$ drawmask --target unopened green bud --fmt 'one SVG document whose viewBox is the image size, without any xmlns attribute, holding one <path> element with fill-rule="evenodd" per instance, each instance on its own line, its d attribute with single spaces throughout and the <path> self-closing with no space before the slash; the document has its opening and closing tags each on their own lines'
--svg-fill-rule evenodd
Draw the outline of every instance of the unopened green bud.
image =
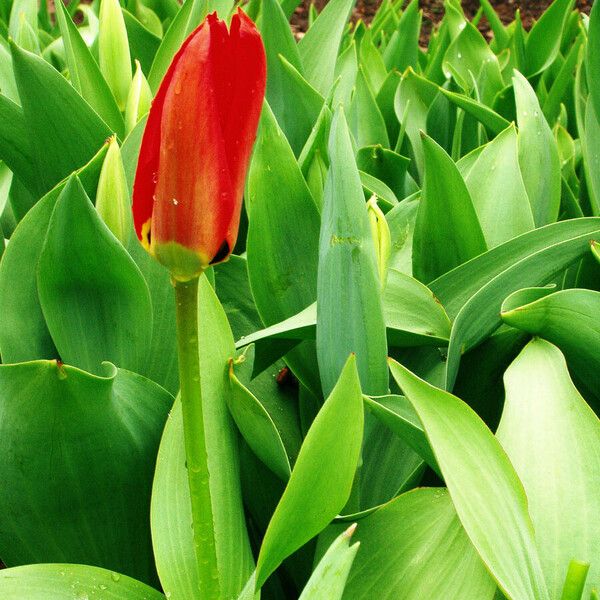
<svg viewBox="0 0 600 600">
<path fill-rule="evenodd" d="M 100 216 L 116 238 L 124 245 L 128 244 L 131 228 L 131 205 L 126 177 L 119 147 L 115 137 L 110 140 L 107 153 L 101 171 L 98 183 L 96 199 L 96 208 Z"/>
<path fill-rule="evenodd" d="M 135 60 L 136 70 L 131 84 L 126 106 L 125 115 L 126 130 L 128 134 L 143 116 L 148 113 L 152 100 L 152 93 L 148 83 L 142 71 L 139 61 Z"/>
<path fill-rule="evenodd" d="M 100 69 L 113 93 L 121 112 L 125 109 L 132 77 L 131 68 L 131 60 L 127 33 L 123 15 L 119 0 L 101 0 L 100 9 L 99 38 L 98 43 L 99 61 Z"/>
<path fill-rule="evenodd" d="M 368 202 L 367 207 L 376 254 L 379 274 L 382 290 L 385 286 L 387 277 L 387 271 L 388 263 L 391 251 L 391 236 L 389 226 L 384 214 L 381 210 L 377 203 L 377 199 L 374 194 Z"/>
<path fill-rule="evenodd" d="M 325 181 L 328 170 L 327 166 L 319 150 L 316 150 L 309 165 L 306 176 L 307 184 L 318 207 L 321 211 L 323 204 L 323 193 Z"/>
</svg>

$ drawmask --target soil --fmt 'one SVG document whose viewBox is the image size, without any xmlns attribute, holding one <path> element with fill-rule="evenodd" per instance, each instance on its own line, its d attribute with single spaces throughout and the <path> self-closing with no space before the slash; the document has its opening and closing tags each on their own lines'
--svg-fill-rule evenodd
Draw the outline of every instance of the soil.
<svg viewBox="0 0 600 600">
<path fill-rule="evenodd" d="M 510 23 L 514 18 L 515 11 L 519 8 L 524 26 L 528 30 L 552 2 L 549 0 L 490 0 L 492 4 L 502 21 L 506 24 Z M 419 4 L 423 11 L 423 24 L 420 42 L 422 47 L 426 47 L 432 27 L 442 19 L 444 13 L 442 0 L 420 0 Z M 315 3 L 315 8 L 320 12 L 328 0 L 303 0 L 292 17 L 291 25 L 296 37 L 300 38 L 307 29 L 308 19 L 308 10 L 311 3 Z M 367 23 L 371 21 L 380 4 L 380 0 L 357 0 L 351 19 L 356 22 L 360 19 Z M 478 0 L 463 0 L 462 3 L 466 16 L 470 19 L 475 15 L 480 5 Z M 493 37 L 486 19 L 482 17 L 477 28 L 489 39 Z M 576 5 L 581 11 L 588 14 L 591 8 L 592 0 L 577 0 Z"/>
</svg>

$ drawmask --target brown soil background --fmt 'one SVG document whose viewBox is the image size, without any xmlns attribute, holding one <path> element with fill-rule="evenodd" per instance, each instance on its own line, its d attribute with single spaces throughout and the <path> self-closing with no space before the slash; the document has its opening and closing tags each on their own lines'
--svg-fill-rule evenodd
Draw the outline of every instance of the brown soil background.
<svg viewBox="0 0 600 600">
<path fill-rule="evenodd" d="M 552 0 L 490 0 L 492 4 L 502 21 L 507 24 L 514 20 L 515 11 L 519 8 L 525 29 L 529 29 L 550 4 Z M 423 12 L 423 23 L 420 44 L 426 48 L 432 27 L 442 19 L 444 12 L 442 0 L 420 0 L 419 4 Z M 327 4 L 327 0 L 303 0 L 293 15 L 291 22 L 292 29 L 297 37 L 301 37 L 307 28 L 309 6 L 314 3 L 316 8 L 319 12 Z M 371 21 L 380 4 L 380 0 L 357 0 L 352 16 L 354 23 L 360 19 L 367 23 Z M 478 0 L 463 0 L 462 4 L 467 18 L 471 19 L 476 13 L 480 5 Z M 583 12 L 588 14 L 591 8 L 592 0 L 577 0 L 576 7 Z M 480 21 L 478 27 L 487 38 L 491 38 L 491 31 L 484 15 Z"/>
</svg>

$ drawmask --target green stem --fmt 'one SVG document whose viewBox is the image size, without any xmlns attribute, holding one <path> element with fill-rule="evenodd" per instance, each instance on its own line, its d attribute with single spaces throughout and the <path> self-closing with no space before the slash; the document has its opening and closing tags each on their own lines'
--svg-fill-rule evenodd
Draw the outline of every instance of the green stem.
<svg viewBox="0 0 600 600">
<path fill-rule="evenodd" d="M 581 562 L 583 561 L 572 560 L 569 565 L 568 570 L 563 589 L 561 600 L 580 600 L 582 597 L 590 565 L 589 563 Z"/>
<path fill-rule="evenodd" d="M 198 277 L 190 282 L 175 282 L 177 332 L 180 384 L 188 480 L 190 490 L 194 543 L 199 579 L 199 600 L 219 600 L 220 594 L 212 507 L 209 480 L 208 459 L 205 436 L 200 378 L 198 331 Z"/>
</svg>

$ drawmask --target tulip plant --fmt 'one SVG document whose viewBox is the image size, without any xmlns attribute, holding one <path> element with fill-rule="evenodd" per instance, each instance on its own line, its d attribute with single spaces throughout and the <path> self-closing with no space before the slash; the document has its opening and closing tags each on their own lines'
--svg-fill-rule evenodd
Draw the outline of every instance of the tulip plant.
<svg viewBox="0 0 600 600">
<path fill-rule="evenodd" d="M 445 0 L 443 17 L 422 46 L 419 0 L 383 0 L 370 23 L 350 19 L 354 0 L 330 0 L 320 13 L 311 6 L 307 32 L 295 36 L 289 24 L 298 0 L 250 0 L 238 7 L 232 0 L 70 0 L 0 0 L 0 543 L 0 600 L 423 600 L 598 600 L 600 593 L 600 7 L 587 15 L 574 9 L 574 0 L 556 0 L 527 31 L 517 10 L 512 23 L 502 23 L 488 0 L 470 21 L 457 0 Z M 484 19 L 493 32 L 489 42 L 477 27 Z"/>
</svg>

